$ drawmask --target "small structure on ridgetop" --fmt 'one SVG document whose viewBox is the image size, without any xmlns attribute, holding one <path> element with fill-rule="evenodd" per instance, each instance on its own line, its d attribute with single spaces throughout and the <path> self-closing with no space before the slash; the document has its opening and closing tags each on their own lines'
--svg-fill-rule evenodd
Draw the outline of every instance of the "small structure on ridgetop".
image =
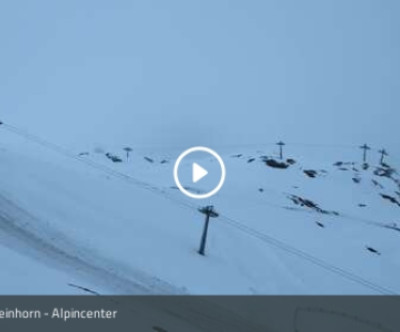
<svg viewBox="0 0 400 332">
<path fill-rule="evenodd" d="M 281 161 L 283 158 L 283 146 L 285 146 L 285 143 L 281 141 L 280 141 L 277 143 L 275 144 L 279 146 L 279 154 Z"/>
<path fill-rule="evenodd" d="M 363 150 L 363 163 L 366 164 L 367 160 L 367 151 L 372 149 L 366 144 L 363 145 L 359 148 Z"/>
<path fill-rule="evenodd" d="M 124 150 L 126 153 L 126 158 L 128 162 L 129 160 L 130 153 L 134 150 L 130 147 L 125 147 Z"/>
<path fill-rule="evenodd" d="M 380 163 L 382 166 L 384 163 L 384 157 L 387 156 L 388 156 L 388 153 L 387 152 L 384 148 L 378 151 L 381 154 Z"/>
</svg>

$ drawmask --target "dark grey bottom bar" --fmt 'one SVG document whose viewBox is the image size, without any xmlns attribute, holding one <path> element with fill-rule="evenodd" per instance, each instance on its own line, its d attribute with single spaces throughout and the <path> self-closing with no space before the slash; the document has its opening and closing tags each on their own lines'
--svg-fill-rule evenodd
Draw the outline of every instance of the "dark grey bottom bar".
<svg viewBox="0 0 400 332">
<path fill-rule="evenodd" d="M 196 331 L 219 332 L 223 331 L 236 332 L 280 331 L 287 332 L 400 332 L 400 297 L 337 297 L 319 296 L 314 297 L 292 296 L 229 296 L 112 296 L 5 296 L 0 298 L 0 331 L 134 331 L 167 332 Z"/>
</svg>

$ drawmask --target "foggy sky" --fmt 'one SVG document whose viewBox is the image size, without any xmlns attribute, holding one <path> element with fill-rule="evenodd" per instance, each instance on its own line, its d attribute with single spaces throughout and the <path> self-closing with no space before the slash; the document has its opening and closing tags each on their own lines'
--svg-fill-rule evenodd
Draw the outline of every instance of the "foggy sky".
<svg viewBox="0 0 400 332">
<path fill-rule="evenodd" d="M 63 144 L 108 143 L 154 146 L 161 145 L 198 145 L 260 143 L 282 139 L 294 142 L 314 142 L 340 144 L 358 144 L 366 142 L 378 146 L 399 147 L 400 99 L 399 69 L 400 49 L 400 1 L 340 1 L 161 1 L 9 1 L 0 3 L 0 118 Z"/>
</svg>

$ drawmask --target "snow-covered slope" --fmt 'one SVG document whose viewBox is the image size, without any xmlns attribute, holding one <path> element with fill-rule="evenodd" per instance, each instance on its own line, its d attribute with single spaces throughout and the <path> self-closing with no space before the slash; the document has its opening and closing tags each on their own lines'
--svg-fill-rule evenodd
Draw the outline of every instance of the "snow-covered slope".
<svg viewBox="0 0 400 332">
<path fill-rule="evenodd" d="M 81 291 L 67 284 L 78 285 L 99 293 L 250 294 L 375 294 L 400 292 L 400 235 L 399 226 L 400 198 L 399 177 L 390 159 L 385 167 L 372 162 L 367 169 L 353 160 L 359 159 L 359 151 L 340 149 L 315 149 L 298 146 L 288 147 L 284 168 L 274 168 L 275 149 L 269 146 L 216 148 L 225 160 L 228 174 L 226 183 L 218 195 L 207 201 L 194 201 L 185 197 L 176 189 L 172 175 L 172 166 L 181 149 L 162 151 L 135 149 L 127 161 L 122 147 L 104 148 L 84 146 L 81 150 L 69 151 L 3 124 L 0 128 L 0 227 L 2 264 L 0 293 L 64 293 Z M 212 220 L 205 258 L 197 254 L 204 219 L 198 208 L 208 204 L 214 205 L 221 217 Z M 25 269 L 39 274 L 34 279 L 43 280 L 44 288 L 23 278 Z M 113 162 L 105 153 L 120 157 L 121 162 Z M 23 268 L 16 270 L 14 259 L 18 259 Z"/>
</svg>

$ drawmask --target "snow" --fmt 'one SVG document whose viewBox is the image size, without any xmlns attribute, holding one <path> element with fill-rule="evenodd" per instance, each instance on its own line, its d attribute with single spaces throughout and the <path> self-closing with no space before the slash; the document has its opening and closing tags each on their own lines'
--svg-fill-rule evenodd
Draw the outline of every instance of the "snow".
<svg viewBox="0 0 400 332">
<path fill-rule="evenodd" d="M 56 269 L 45 266 L 33 260 L 28 256 L 20 254 L 17 252 L 2 245 L 0 252 L 0 259 L 2 263 L 2 267 L 0 271 L 0 279 L 3 284 L 1 291 L 1 295 L 35 295 L 58 294 L 82 294 L 75 289 L 68 286 L 71 278 L 67 273 L 62 273 Z M 1 234 L 2 244 L 3 242 L 4 234 Z"/>
<path fill-rule="evenodd" d="M 276 157 L 276 146 L 215 148 L 223 158 L 227 168 L 227 180 L 221 191 L 209 200 L 195 201 L 185 197 L 176 189 L 172 174 L 173 163 L 183 149 L 157 150 L 133 149 L 128 162 L 122 146 L 100 152 L 93 146 L 71 151 L 49 144 L 50 140 L 35 142 L 35 138 L 4 126 L 0 128 L 0 179 L 1 255 L 2 261 L 0 293 L 38 293 L 67 294 L 80 291 L 67 285 L 78 284 L 103 294 L 365 294 L 396 293 L 400 291 L 400 232 L 386 226 L 398 222 L 399 206 L 381 197 L 382 193 L 399 198 L 398 174 L 394 174 L 392 179 L 374 175 L 377 163 L 371 159 L 370 169 L 364 171 L 358 161 L 342 170 L 333 164 L 338 161 L 348 162 L 360 159 L 361 151 L 341 149 L 315 149 L 288 145 L 284 151 L 297 162 L 286 169 L 269 168 L 261 159 L 266 155 Z M 197 209 L 207 204 L 213 204 L 221 216 L 211 220 L 205 258 L 197 254 L 204 217 Z M 321 213 L 313 209 L 294 204 L 291 195 L 311 200 L 324 210 L 335 211 L 338 215 Z M 119 156 L 123 161 L 115 164 L 105 156 L 106 151 Z M 302 172 L 308 169 L 316 170 L 318 175 L 313 179 Z M 201 181 L 193 186 L 202 192 Z M 359 184 L 351 179 L 356 176 L 361 179 Z M 384 188 L 373 184 L 372 180 L 378 181 Z M 192 160 L 182 167 L 192 167 Z M 27 276 L 20 266 L 29 269 Z M 370 252 L 367 247 L 375 249 L 378 253 Z"/>
</svg>

